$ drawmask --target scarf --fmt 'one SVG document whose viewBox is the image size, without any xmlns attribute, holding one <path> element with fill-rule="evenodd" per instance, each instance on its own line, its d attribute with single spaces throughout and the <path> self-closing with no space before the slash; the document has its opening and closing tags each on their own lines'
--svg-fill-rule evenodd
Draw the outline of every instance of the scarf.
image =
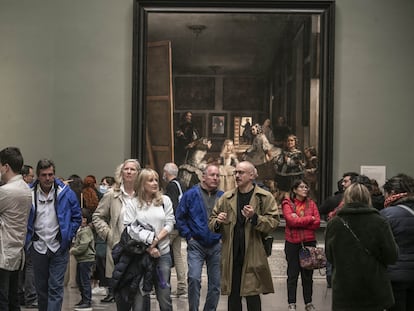
<svg viewBox="0 0 414 311">
<path fill-rule="evenodd" d="M 391 195 L 387 197 L 387 198 L 384 202 L 384 207 L 388 207 L 394 202 L 401 198 L 409 196 L 407 192 L 403 192 L 405 193 L 400 193 Z"/>
</svg>

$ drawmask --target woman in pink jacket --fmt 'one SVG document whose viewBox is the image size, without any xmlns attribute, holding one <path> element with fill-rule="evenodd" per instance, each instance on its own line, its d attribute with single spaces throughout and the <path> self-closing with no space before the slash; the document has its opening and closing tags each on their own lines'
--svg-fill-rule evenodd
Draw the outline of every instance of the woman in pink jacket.
<svg viewBox="0 0 414 311">
<path fill-rule="evenodd" d="M 306 181 L 299 179 L 294 181 L 291 188 L 289 197 L 285 198 L 282 203 L 283 215 L 286 221 L 285 236 L 285 252 L 287 263 L 287 286 L 289 310 L 296 310 L 296 297 L 298 277 L 300 272 L 302 282 L 304 303 L 305 302 L 305 311 L 315 310 L 312 302 L 313 280 L 313 270 L 301 269 L 299 262 L 299 251 L 302 247 L 302 244 L 306 246 L 316 246 L 316 238 L 315 231 L 320 227 L 320 216 L 315 202 L 308 197 L 309 191 L 309 186 Z"/>
</svg>

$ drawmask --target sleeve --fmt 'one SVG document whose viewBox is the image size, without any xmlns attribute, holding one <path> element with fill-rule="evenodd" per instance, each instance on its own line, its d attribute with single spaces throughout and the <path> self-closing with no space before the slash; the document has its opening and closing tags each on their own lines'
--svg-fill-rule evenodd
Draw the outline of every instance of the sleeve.
<svg viewBox="0 0 414 311">
<path fill-rule="evenodd" d="M 269 195 L 263 196 L 263 206 L 261 210 L 256 211 L 257 216 L 257 222 L 256 229 L 267 234 L 273 232 L 277 227 L 280 221 L 277 204 L 273 196 L 269 192 Z"/>
<path fill-rule="evenodd" d="M 71 226 L 70 239 L 71 239 L 75 236 L 77 231 L 80 226 L 82 221 L 82 217 L 81 210 L 78 200 L 75 193 L 70 189 L 68 189 L 68 194 L 69 198 L 68 199 L 70 203 L 71 213 Z"/>
<path fill-rule="evenodd" d="M 191 239 L 191 231 L 189 227 L 187 222 L 189 218 L 189 207 L 191 203 L 190 192 L 185 192 L 177 208 L 176 213 L 176 225 L 179 232 L 181 236 L 189 240 Z"/>
<path fill-rule="evenodd" d="M 90 244 L 92 240 L 90 235 L 85 230 L 78 232 L 79 238 L 78 242 L 79 241 L 69 252 L 75 256 L 78 256 L 83 254 L 87 252 L 89 245 Z"/>
<path fill-rule="evenodd" d="M 209 218 L 208 226 L 210 231 L 214 232 L 219 233 L 222 226 L 217 221 L 217 217 L 222 211 L 223 213 L 224 196 L 221 196 L 213 208 Z"/>
<path fill-rule="evenodd" d="M 105 241 L 107 240 L 107 237 L 110 232 L 109 222 L 110 220 L 110 209 L 113 195 L 113 191 L 111 189 L 109 192 L 105 193 L 103 197 L 100 201 L 97 208 L 92 216 L 92 221 L 98 235 Z"/>
<path fill-rule="evenodd" d="M 303 228 L 308 228 L 310 224 L 314 222 L 312 218 L 312 215 L 306 215 L 302 217 L 294 217 L 291 215 L 295 213 L 290 203 L 290 199 L 284 199 L 282 203 L 282 209 L 284 218 L 286 222 L 286 225 L 290 227 Z M 320 222 L 320 217 L 319 219 L 319 224 Z"/>
<path fill-rule="evenodd" d="M 398 245 L 396 244 L 392 230 L 388 221 L 381 216 L 383 220 L 382 225 L 382 230 L 380 231 L 383 235 L 381 246 L 381 248 L 380 261 L 385 265 L 394 264 L 398 257 Z"/>
<path fill-rule="evenodd" d="M 172 230 L 173 230 L 175 222 L 175 217 L 174 215 L 172 202 L 170 198 L 164 194 L 163 198 L 165 217 L 165 222 L 164 229 L 166 229 L 169 234 Z"/>
</svg>

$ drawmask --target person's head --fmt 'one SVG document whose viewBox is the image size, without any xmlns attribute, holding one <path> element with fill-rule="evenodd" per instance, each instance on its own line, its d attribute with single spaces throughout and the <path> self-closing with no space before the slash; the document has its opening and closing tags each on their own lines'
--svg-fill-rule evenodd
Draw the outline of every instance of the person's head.
<svg viewBox="0 0 414 311">
<path fill-rule="evenodd" d="M 309 158 L 316 156 L 317 156 L 317 151 L 315 147 L 313 146 L 309 146 L 305 148 L 304 151 L 306 157 Z"/>
<path fill-rule="evenodd" d="M 0 151 L 0 169 L 1 181 L 7 183 L 10 179 L 16 175 L 20 174 L 24 162 L 23 157 L 21 153 L 19 148 L 15 147 L 7 147 Z"/>
<path fill-rule="evenodd" d="M 48 193 L 52 187 L 54 183 L 55 175 L 55 171 L 56 167 L 53 161 L 49 159 L 40 159 L 37 164 L 36 171 L 37 179 L 42 190 Z"/>
<path fill-rule="evenodd" d="M 371 196 L 369 191 L 365 185 L 356 182 L 347 187 L 344 193 L 344 202 L 345 204 L 352 203 L 359 203 L 364 204 L 371 205 Z"/>
<path fill-rule="evenodd" d="M 211 164 L 207 164 L 207 165 L 204 169 L 202 175 L 201 185 L 205 190 L 209 191 L 213 191 L 217 189 L 218 188 L 220 175 L 219 174 L 219 169 L 217 165 Z"/>
<path fill-rule="evenodd" d="M 387 180 L 383 186 L 385 199 L 392 195 L 399 194 L 407 193 L 407 195 L 413 195 L 414 193 L 414 178 L 405 174 L 399 174 Z"/>
<path fill-rule="evenodd" d="M 278 125 L 280 126 L 285 125 L 286 119 L 285 121 L 285 117 L 281 116 L 280 115 L 277 119 L 277 125 Z"/>
<path fill-rule="evenodd" d="M 159 183 L 159 177 L 158 173 L 154 170 L 149 168 L 142 169 L 137 178 L 134 185 L 134 189 L 139 201 L 142 203 L 155 200 L 155 204 L 162 204 L 162 194 L 160 190 Z"/>
<path fill-rule="evenodd" d="M 251 162 L 247 161 L 242 161 L 236 165 L 236 167 L 234 171 L 236 183 L 239 188 L 245 189 L 252 185 L 254 180 L 257 178 L 258 174 L 257 175 L 257 170 L 253 164 Z"/>
<path fill-rule="evenodd" d="M 184 121 L 188 122 L 189 123 L 193 122 L 192 121 L 192 113 L 191 111 L 187 111 L 186 113 L 185 111 L 184 117 Z"/>
<path fill-rule="evenodd" d="M 222 147 L 222 151 L 223 155 L 225 153 L 232 153 L 234 150 L 234 144 L 232 139 L 226 139 L 223 143 Z"/>
<path fill-rule="evenodd" d="M 119 166 L 118 167 L 115 172 L 115 179 L 117 184 L 119 185 L 123 183 L 133 184 L 141 169 L 140 162 L 136 159 L 127 159 Z"/>
<path fill-rule="evenodd" d="M 163 173 L 163 180 L 167 182 L 177 177 L 178 173 L 178 168 L 176 164 L 172 162 L 171 162 L 164 164 Z"/>
<path fill-rule="evenodd" d="M 301 201 L 305 200 L 308 196 L 310 188 L 308 182 L 302 179 L 297 179 L 293 181 L 290 191 L 290 198 L 293 200 L 295 198 Z"/>
<path fill-rule="evenodd" d="M 271 123 L 270 119 L 265 119 L 263 123 L 262 127 L 270 127 Z"/>
<path fill-rule="evenodd" d="M 285 145 L 288 150 L 296 148 L 298 141 L 297 136 L 292 134 L 291 134 L 287 136 L 286 140 Z"/>
<path fill-rule="evenodd" d="M 257 123 L 253 125 L 251 129 L 252 134 L 255 136 L 260 134 L 263 133 L 262 126 L 259 124 Z"/>
<path fill-rule="evenodd" d="M 34 171 L 32 166 L 28 165 L 23 165 L 21 172 L 23 179 L 27 184 L 31 184 L 33 182 L 34 178 Z"/>
<path fill-rule="evenodd" d="M 107 192 L 115 183 L 115 178 L 111 176 L 104 176 L 101 180 L 99 187 L 99 192 L 103 194 Z"/>
<path fill-rule="evenodd" d="M 370 178 L 365 175 L 359 175 L 355 177 L 354 183 L 359 183 L 364 185 L 368 189 L 371 194 L 372 192 L 372 187 Z"/>
<path fill-rule="evenodd" d="M 92 217 L 91 212 L 85 209 L 83 209 L 82 212 L 82 221 L 81 226 L 84 227 L 88 226 L 92 221 Z"/>
<path fill-rule="evenodd" d="M 342 182 L 342 186 L 345 191 L 351 184 L 355 182 L 356 178 L 359 174 L 354 172 L 347 172 L 343 174 Z"/>
<path fill-rule="evenodd" d="M 94 175 L 88 175 L 84 178 L 83 185 L 84 183 L 84 187 L 96 188 L 97 183 L 96 178 Z"/>
<path fill-rule="evenodd" d="M 374 179 L 370 179 L 371 187 L 372 187 L 371 194 L 374 195 L 382 195 L 382 191 L 381 190 L 379 187 L 378 182 Z"/>
</svg>

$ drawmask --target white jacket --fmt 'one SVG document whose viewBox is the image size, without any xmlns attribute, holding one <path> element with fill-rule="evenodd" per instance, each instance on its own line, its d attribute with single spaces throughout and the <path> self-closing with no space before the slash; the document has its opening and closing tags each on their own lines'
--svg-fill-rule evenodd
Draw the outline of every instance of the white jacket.
<svg viewBox="0 0 414 311">
<path fill-rule="evenodd" d="M 15 271 L 21 269 L 24 264 L 24 248 L 26 237 L 28 217 L 31 208 L 32 198 L 30 188 L 23 179 L 21 175 L 16 175 L 8 181 L 8 183 L 0 187 L 0 268 L 9 271 Z"/>
</svg>

